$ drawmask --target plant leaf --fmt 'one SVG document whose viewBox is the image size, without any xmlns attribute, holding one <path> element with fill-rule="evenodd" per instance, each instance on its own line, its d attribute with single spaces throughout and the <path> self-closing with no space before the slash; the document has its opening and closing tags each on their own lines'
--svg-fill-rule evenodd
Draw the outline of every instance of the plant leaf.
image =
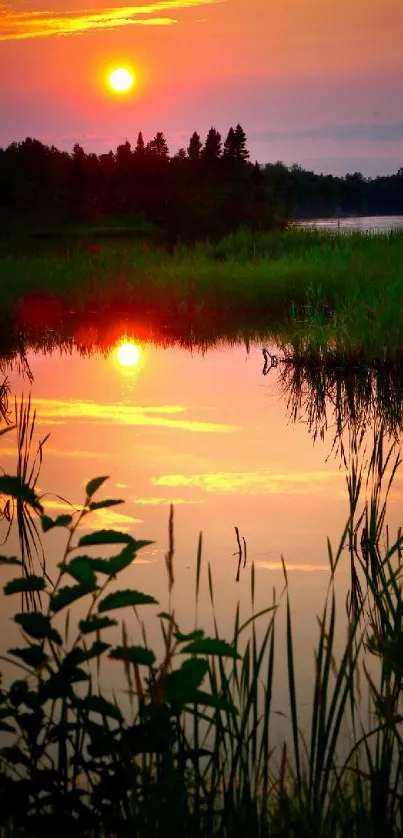
<svg viewBox="0 0 403 838">
<path fill-rule="evenodd" d="M 89 634 L 90 632 L 97 631 L 101 630 L 101 629 L 117 625 L 117 621 L 106 616 L 103 617 L 93 616 L 86 620 L 81 620 L 79 623 L 79 628 L 82 634 Z"/>
<path fill-rule="evenodd" d="M 124 500 L 120 499 L 107 499 L 97 502 L 91 502 L 88 506 L 91 511 L 96 511 L 96 510 L 115 506 L 124 503 Z"/>
<path fill-rule="evenodd" d="M 42 512 L 42 507 L 39 498 L 31 487 L 22 482 L 19 477 L 8 475 L 0 475 L 0 493 L 3 493 L 23 502 L 31 506 L 39 512 Z"/>
<path fill-rule="evenodd" d="M 111 593 L 101 600 L 98 606 L 98 613 L 117 608 L 147 604 L 158 604 L 154 597 L 142 593 L 135 590 L 125 590 Z"/>
<path fill-rule="evenodd" d="M 63 572 L 68 573 L 78 582 L 92 586 L 96 586 L 96 576 L 89 557 L 85 556 L 77 556 L 68 563 L 60 563 L 59 567 Z"/>
<path fill-rule="evenodd" d="M 233 647 L 224 641 L 217 638 L 204 638 L 190 643 L 182 649 L 183 653 L 214 655 L 233 658 L 240 658 L 240 656 Z"/>
<path fill-rule="evenodd" d="M 84 698 L 80 704 L 88 712 L 95 712 L 101 715 L 113 718 L 119 721 L 123 719 L 122 714 L 118 707 L 101 696 L 91 695 Z"/>
<path fill-rule="evenodd" d="M 181 642 L 184 642 L 200 640 L 204 638 L 204 631 L 202 630 L 196 629 L 191 632 L 187 634 L 182 634 L 180 631 L 174 632 L 174 637 Z"/>
<path fill-rule="evenodd" d="M 14 556 L 8 557 L 4 556 L 0 556 L 0 565 L 17 565 L 21 566 L 22 565 L 22 561 L 16 557 Z"/>
<path fill-rule="evenodd" d="M 17 578 L 9 582 L 5 585 L 3 590 L 6 595 L 10 595 L 16 593 L 20 593 L 37 591 L 41 591 L 45 589 L 45 582 L 43 578 L 35 575 L 28 575 L 28 576 Z"/>
<path fill-rule="evenodd" d="M 148 666 L 151 666 L 155 661 L 155 655 L 153 651 L 141 646 L 129 646 L 125 647 L 115 647 L 109 654 L 109 658 L 116 660 L 122 660 L 126 662 L 141 664 Z"/>
<path fill-rule="evenodd" d="M 48 639 L 54 641 L 57 645 L 62 645 L 62 638 L 56 629 L 52 627 L 49 617 L 46 616 L 39 612 L 27 612 L 15 615 L 14 621 L 21 626 L 24 632 L 35 639 Z"/>
<path fill-rule="evenodd" d="M 99 640 L 96 640 L 89 649 L 85 649 L 77 647 L 72 650 L 66 655 L 63 666 L 67 668 L 72 665 L 75 666 L 93 658 L 94 657 L 98 657 L 110 648 L 110 644 L 104 642 Z"/>
<path fill-rule="evenodd" d="M 44 665 L 47 660 L 47 656 L 40 645 L 33 644 L 33 645 L 23 648 L 8 649 L 8 654 L 10 654 L 21 659 L 26 664 L 36 669 Z"/>
<path fill-rule="evenodd" d="M 46 532 L 56 527 L 69 527 L 73 520 L 72 516 L 67 514 L 63 514 L 54 519 L 46 515 L 42 515 L 41 519 L 41 523 L 43 532 Z"/>
<path fill-rule="evenodd" d="M 91 498 L 100 487 L 109 477 L 107 476 L 102 476 L 100 477 L 94 478 L 89 481 L 86 486 L 86 497 Z"/>
<path fill-rule="evenodd" d="M 195 690 L 195 696 L 192 700 L 195 704 L 200 704 L 228 712 L 230 712 L 235 715 L 239 712 L 232 702 L 227 701 L 219 695 L 213 695 L 201 690 Z"/>
<path fill-rule="evenodd" d="M 99 545 L 120 543 L 125 544 L 132 544 L 136 542 L 131 535 L 119 531 L 103 529 L 88 534 L 81 537 L 78 543 L 78 546 L 95 546 Z"/>
<path fill-rule="evenodd" d="M 0 731 L 15 733 L 15 728 L 10 725 L 6 722 L 4 722 L 0 721 Z"/>
<path fill-rule="evenodd" d="M 89 585 L 85 583 L 81 583 L 77 585 L 69 587 L 67 586 L 60 589 L 55 595 L 51 597 L 50 608 L 53 612 L 57 612 L 64 608 L 83 596 L 94 591 L 97 587 L 94 585 Z"/>
</svg>

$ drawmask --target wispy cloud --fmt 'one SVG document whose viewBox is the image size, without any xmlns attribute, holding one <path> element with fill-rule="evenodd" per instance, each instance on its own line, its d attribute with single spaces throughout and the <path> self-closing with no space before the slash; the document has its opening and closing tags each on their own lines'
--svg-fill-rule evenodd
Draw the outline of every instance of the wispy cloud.
<svg viewBox="0 0 403 838">
<path fill-rule="evenodd" d="M 152 3 L 103 8 L 97 8 L 72 11 L 39 10 L 21 11 L 14 10 L 8 5 L 0 4 L 0 40 L 13 40 L 46 37 L 58 35 L 71 35 L 106 29 L 112 30 L 135 25 L 160 26 L 176 24 L 178 19 L 159 15 L 170 10 L 177 10 L 222 2 L 224 0 L 162 0 Z"/>
<path fill-rule="evenodd" d="M 283 131 L 267 131 L 255 132 L 252 136 L 253 140 L 267 142 L 284 141 L 297 139 L 302 140 L 326 139 L 341 142 L 359 140 L 373 142 L 399 142 L 403 140 L 403 122 L 385 124 L 374 122 L 369 123 L 326 124 L 322 126 L 303 129 Z"/>
<path fill-rule="evenodd" d="M 178 474 L 170 474 L 152 479 L 152 483 L 157 486 L 198 488 L 209 493 L 226 494 L 230 493 L 247 494 L 309 494 L 317 492 L 324 484 L 330 482 L 343 476 L 342 471 L 319 471 L 302 473 L 290 472 L 272 472 L 268 470 L 259 470 L 250 472 L 223 472 L 186 475 Z"/>
<path fill-rule="evenodd" d="M 287 571 L 297 571 L 310 572 L 325 571 L 329 572 L 329 565 L 308 563 L 292 563 L 286 562 L 286 567 Z M 279 562 L 273 561 L 255 561 L 255 567 L 259 569 L 278 571 L 283 572 L 283 565 L 280 560 Z"/>
<path fill-rule="evenodd" d="M 118 528 L 124 531 L 131 531 L 135 525 L 142 524 L 142 519 L 118 511 L 114 508 L 110 507 L 94 511 L 89 515 L 83 518 L 79 528 L 86 530 L 91 530 L 99 528 Z M 74 512 L 79 512 L 82 508 L 81 504 L 73 505 L 51 497 L 44 497 L 42 501 L 44 508 L 48 514 L 54 513 L 61 514 L 74 514 Z"/>
<path fill-rule="evenodd" d="M 150 496 L 152 497 L 146 497 L 132 498 L 133 503 L 140 505 L 151 506 L 169 505 L 171 504 L 176 505 L 191 504 L 189 505 L 199 504 L 204 501 L 192 499 L 186 499 L 174 497 L 172 498 Z"/>
<path fill-rule="evenodd" d="M 177 414 L 185 414 L 188 409 L 182 406 L 168 405 L 141 407 L 116 404 L 101 404 L 89 401 L 66 401 L 54 399 L 44 399 L 38 398 L 35 402 L 38 424 L 49 424 L 55 422 L 74 420 L 85 422 L 115 425 L 121 424 L 130 426 L 137 425 L 153 426 L 195 432 L 230 432 L 239 430 L 239 426 L 208 422 L 184 418 L 169 418 Z"/>
</svg>

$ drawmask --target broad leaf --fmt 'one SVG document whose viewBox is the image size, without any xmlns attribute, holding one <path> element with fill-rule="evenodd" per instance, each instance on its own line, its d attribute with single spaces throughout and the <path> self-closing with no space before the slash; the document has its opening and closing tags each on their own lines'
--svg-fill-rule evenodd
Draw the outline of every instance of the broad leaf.
<svg viewBox="0 0 403 838">
<path fill-rule="evenodd" d="M 4 556 L 0 556 L 0 565 L 17 565 L 21 566 L 22 565 L 22 561 L 16 557 L 14 556 L 8 557 Z"/>
<path fill-rule="evenodd" d="M 88 634 L 94 631 L 98 631 L 104 628 L 118 625 L 117 621 L 106 616 L 103 617 L 93 616 L 86 620 L 81 620 L 79 623 L 79 628 L 82 634 Z"/>
<path fill-rule="evenodd" d="M 87 673 L 78 667 L 74 666 L 68 667 L 64 667 L 57 672 L 52 674 L 47 680 L 42 682 L 40 686 L 40 698 L 42 703 L 50 699 L 64 698 L 68 696 L 72 699 L 74 695 L 71 684 L 89 681 L 90 677 Z"/>
<path fill-rule="evenodd" d="M 197 704 L 200 704 L 237 715 L 239 710 L 231 703 L 227 701 L 218 695 L 212 695 L 201 690 L 195 690 L 195 696 L 191 701 Z"/>
<path fill-rule="evenodd" d="M 6 732 L 15 733 L 15 728 L 6 722 L 4 722 L 0 721 L 0 731 Z"/>
<path fill-rule="evenodd" d="M 62 645 L 62 638 L 56 629 L 52 627 L 49 617 L 46 616 L 39 612 L 28 612 L 19 614 L 14 617 L 14 621 L 21 626 L 24 632 L 35 639 L 48 639 L 59 645 Z"/>
<path fill-rule="evenodd" d="M 180 669 L 171 673 L 166 677 L 165 684 L 165 699 L 173 704 L 183 704 L 195 701 L 198 688 L 202 682 L 208 670 L 208 664 L 206 660 L 196 659 L 185 660 Z"/>
<path fill-rule="evenodd" d="M 67 514 L 63 514 L 54 519 L 46 515 L 42 515 L 41 519 L 41 523 L 43 532 L 46 532 L 56 527 L 69 527 L 73 520 L 72 516 Z"/>
<path fill-rule="evenodd" d="M 63 665 L 64 669 L 72 665 L 76 666 L 95 657 L 99 657 L 105 651 L 110 648 L 110 644 L 97 640 L 92 645 L 89 649 L 85 649 L 77 647 L 72 650 L 66 656 Z"/>
<path fill-rule="evenodd" d="M 61 570 L 66 573 L 69 573 L 77 582 L 85 584 L 91 587 L 96 586 L 96 576 L 90 558 L 86 556 L 77 556 L 68 563 L 60 563 L 59 566 Z"/>
<path fill-rule="evenodd" d="M 108 479 L 108 476 L 103 476 L 94 478 L 87 483 L 86 488 L 86 494 L 88 498 L 91 498 L 100 487 Z"/>
<path fill-rule="evenodd" d="M 25 484 L 17 476 L 4 475 L 0 475 L 0 493 L 3 493 L 23 502 L 31 506 L 39 512 L 42 512 L 42 507 L 39 498 L 31 487 Z"/>
<path fill-rule="evenodd" d="M 204 631 L 202 630 L 196 629 L 191 632 L 187 634 L 184 634 L 179 631 L 175 632 L 174 636 L 178 641 L 183 642 L 193 641 L 200 640 L 204 638 Z"/>
<path fill-rule="evenodd" d="M 109 658 L 116 660 L 122 660 L 127 662 L 146 665 L 147 666 L 151 666 L 155 661 L 155 655 L 153 651 L 141 646 L 129 646 L 125 647 L 117 647 L 109 653 Z"/>
<path fill-rule="evenodd" d="M 21 659 L 26 664 L 36 669 L 44 665 L 47 661 L 47 657 L 40 645 L 34 644 L 28 647 L 22 648 L 9 649 L 7 654 L 10 654 Z"/>
<path fill-rule="evenodd" d="M 94 591 L 96 587 L 95 585 L 89 585 L 85 583 L 83 583 L 70 587 L 62 587 L 55 595 L 51 597 L 50 608 L 53 612 L 57 612 L 84 596 Z"/>
<path fill-rule="evenodd" d="M 119 531 L 103 529 L 88 534 L 81 537 L 78 543 L 78 546 L 94 546 L 108 544 L 134 544 L 135 542 L 134 538 L 130 535 Z"/>
<path fill-rule="evenodd" d="M 120 499 L 107 499 L 97 502 L 91 502 L 88 506 L 91 511 L 95 511 L 100 509 L 112 507 L 124 503 L 124 500 Z"/>
<path fill-rule="evenodd" d="M 233 647 L 224 641 L 217 638 L 204 638 L 190 643 L 181 650 L 184 653 L 188 653 L 210 655 L 214 655 L 233 658 L 240 658 L 240 656 Z"/>
<path fill-rule="evenodd" d="M 130 544 L 121 551 L 121 553 L 108 559 L 94 559 L 91 566 L 97 571 L 113 577 L 132 563 L 136 555 L 132 545 Z"/>
<path fill-rule="evenodd" d="M 118 608 L 130 606 L 136 606 L 146 604 L 158 604 L 154 597 L 142 593 L 135 590 L 126 590 L 122 591 L 118 591 L 108 594 L 98 605 L 98 612 L 102 612 Z"/>
<path fill-rule="evenodd" d="M 41 591 L 45 589 L 45 582 L 43 578 L 35 575 L 27 575 L 29 576 L 19 578 L 12 580 L 6 584 L 3 590 L 6 595 L 10 595 L 16 593 L 23 593 L 28 592 Z"/>
<path fill-rule="evenodd" d="M 121 712 L 118 707 L 101 696 L 92 695 L 85 698 L 79 703 L 88 712 L 93 712 L 98 713 L 103 716 L 110 717 L 115 719 L 121 721 L 123 717 Z"/>
</svg>

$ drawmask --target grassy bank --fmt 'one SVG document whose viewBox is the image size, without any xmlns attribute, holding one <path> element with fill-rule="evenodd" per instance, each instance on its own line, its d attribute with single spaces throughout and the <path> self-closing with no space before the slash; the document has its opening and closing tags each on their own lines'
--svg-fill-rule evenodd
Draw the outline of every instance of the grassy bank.
<svg viewBox="0 0 403 838">
<path fill-rule="evenodd" d="M 46 313 L 47 304 L 53 319 L 64 320 L 73 312 L 98 312 L 109 308 L 157 321 L 179 318 L 197 323 L 214 319 L 219 333 L 220 323 L 236 328 L 248 323 L 250 327 L 288 326 L 295 345 L 307 339 L 317 347 L 333 341 L 344 348 L 367 353 L 403 347 L 403 331 L 401 315 L 403 287 L 403 232 L 383 236 L 341 235 L 292 228 L 283 232 L 257 236 L 241 231 L 217 244 L 201 244 L 192 248 L 177 247 L 171 252 L 139 243 L 93 242 L 71 250 L 65 246 L 50 253 L 25 256 L 2 256 L 0 260 L 0 295 L 3 318 L 11 313 L 22 327 L 29 326 L 30 310 L 41 305 Z"/>
<path fill-rule="evenodd" d="M 301 732 L 293 638 L 292 597 L 285 572 L 285 593 L 259 613 L 255 613 L 255 577 L 252 565 L 250 616 L 243 623 L 236 609 L 231 637 L 220 637 L 220 604 L 215 601 L 211 568 L 204 566 L 201 536 L 195 563 L 195 618 L 191 629 L 178 626 L 171 598 L 175 583 L 175 533 L 171 511 L 166 558 L 168 608 L 164 611 L 150 594 L 127 587 L 126 568 L 133 575 L 137 556 L 146 544 L 125 533 L 103 530 L 82 535 L 78 525 L 96 509 L 117 504 L 118 500 L 99 498 L 106 477 L 89 481 L 81 509 L 53 520 L 44 514 L 35 481 L 26 485 L 20 469 L 15 476 L 0 475 L 0 491 L 15 503 L 20 522 L 27 513 L 44 534 L 57 528 L 66 536 L 57 574 L 27 566 L 24 558 L 1 558 L 5 597 L 16 597 L 14 622 L 22 631 L 20 646 L 2 651 L 2 663 L 15 668 L 15 680 L 7 678 L 0 692 L 0 827 L 4 836 L 38 837 L 48 835 L 118 838 L 235 838 L 273 836 L 277 838 L 391 837 L 401 835 L 403 782 L 401 629 L 402 625 L 401 568 L 402 537 L 383 543 L 387 495 L 399 462 L 396 447 L 387 448 L 383 428 L 379 428 L 368 456 L 368 482 L 365 494 L 366 457 L 357 434 L 345 454 L 349 500 L 348 522 L 336 552 L 329 547 L 329 587 L 319 622 L 312 673 L 311 729 L 305 738 Z M 276 668 L 276 637 L 279 609 L 285 610 L 287 668 L 289 737 L 283 748 L 274 751 L 272 694 Z M 104 668 L 121 665 L 126 677 L 126 696 L 104 697 L 102 686 Z M 336 606 L 338 567 L 347 558 L 351 565 L 351 584 L 346 613 Z M 146 605 L 161 629 L 162 653 L 157 655 L 148 643 L 141 617 Z M 198 602 L 205 585 L 209 593 L 215 632 L 207 637 L 200 624 Z M 18 416 L 20 455 L 24 453 L 30 433 L 29 411 Z M 335 651 L 338 621 L 349 627 L 343 649 Z M 344 723 L 347 719 L 351 733 L 347 753 Z M 87 604 L 78 619 L 74 603 Z M 369 713 L 363 712 L 363 696 L 368 693 Z M 369 666 L 370 658 L 378 659 L 378 667 Z"/>
</svg>

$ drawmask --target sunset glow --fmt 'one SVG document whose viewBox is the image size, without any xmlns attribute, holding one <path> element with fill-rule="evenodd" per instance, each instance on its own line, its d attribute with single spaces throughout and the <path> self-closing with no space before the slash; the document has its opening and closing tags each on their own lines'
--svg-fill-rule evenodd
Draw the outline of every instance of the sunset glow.
<svg viewBox="0 0 403 838">
<path fill-rule="evenodd" d="M 135 79 L 132 71 L 127 68 L 121 67 L 113 69 L 110 73 L 108 80 L 110 88 L 116 93 L 121 94 L 128 93 L 133 87 Z"/>
<path fill-rule="evenodd" d="M 140 130 L 146 143 L 162 130 L 172 154 L 186 146 L 193 131 L 197 131 L 203 140 L 212 124 L 222 134 L 239 121 L 246 132 L 251 161 L 297 163 L 314 170 L 335 173 L 362 171 L 365 176 L 396 172 L 402 164 L 403 131 L 401 113 L 403 90 L 401 35 L 403 24 L 403 4 L 398 0 L 339 0 L 336 6 L 314 0 L 287 0 L 270 3 L 265 0 L 148 0 L 118 4 L 105 0 L 74 0 L 70 4 L 63 0 L 0 0 L 0 148 L 30 136 L 69 152 L 77 141 L 87 153 L 102 154 L 128 140 L 133 148 Z M 134 85 L 117 77 L 117 85 L 109 83 L 108 76 L 115 70 L 134 72 Z M 129 116 L 127 107 L 135 99 L 135 109 Z"/>
<path fill-rule="evenodd" d="M 119 345 L 116 351 L 116 356 L 118 363 L 122 366 L 126 368 L 131 368 L 135 367 L 139 363 L 141 355 L 139 347 L 135 344 L 129 341 L 125 341 Z"/>
</svg>

